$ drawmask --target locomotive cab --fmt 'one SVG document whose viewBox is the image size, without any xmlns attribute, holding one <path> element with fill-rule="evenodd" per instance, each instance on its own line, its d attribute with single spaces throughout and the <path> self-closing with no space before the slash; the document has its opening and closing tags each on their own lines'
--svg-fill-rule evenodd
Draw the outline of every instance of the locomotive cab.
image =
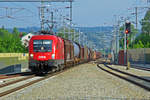
<svg viewBox="0 0 150 100">
<path fill-rule="evenodd" d="M 63 51 L 64 53 L 63 41 L 62 39 L 56 36 L 50 35 L 36 35 L 38 36 L 33 36 L 30 41 L 29 44 L 29 69 L 33 72 L 48 72 L 48 71 L 53 69 L 54 68 L 55 68 L 64 63 L 64 58 Z"/>
</svg>

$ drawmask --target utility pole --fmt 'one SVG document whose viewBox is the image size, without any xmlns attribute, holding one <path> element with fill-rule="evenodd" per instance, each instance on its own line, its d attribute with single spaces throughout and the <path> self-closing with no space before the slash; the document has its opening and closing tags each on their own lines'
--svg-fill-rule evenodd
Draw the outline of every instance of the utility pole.
<svg viewBox="0 0 150 100">
<path fill-rule="evenodd" d="M 78 37 L 79 41 L 79 44 L 81 44 L 81 37 L 80 39 L 81 33 L 79 29 L 79 39 Z"/>
<path fill-rule="evenodd" d="M 138 27 L 138 7 L 135 7 L 136 20 L 136 30 Z"/>
<path fill-rule="evenodd" d="M 113 32 L 113 36 L 112 47 L 113 59 L 113 63 L 116 63 L 116 30 L 115 32 L 116 28 L 115 30 L 115 25 L 113 25 L 113 30 L 114 28 Z"/>
<path fill-rule="evenodd" d="M 72 1 L 70 1 L 70 29 L 69 30 L 70 40 L 72 40 L 72 35 L 71 30 L 72 26 L 71 28 L 72 24 Z"/>
<path fill-rule="evenodd" d="M 64 18 L 65 20 L 64 16 L 62 16 L 63 28 L 64 38 L 66 38 L 65 29 L 66 25 L 65 27 L 65 23 Z"/>
<path fill-rule="evenodd" d="M 51 22 L 52 24 L 50 28 L 50 32 L 52 33 L 53 31 L 54 23 L 53 16 L 53 12 L 51 12 Z"/>
<path fill-rule="evenodd" d="M 117 49 L 118 51 L 117 46 L 117 41 L 118 43 L 117 38 L 117 24 L 115 27 L 115 39 L 116 45 L 115 46 L 116 50 L 115 55 L 115 63 L 116 65 L 118 60 L 116 59 L 118 59 L 117 56 L 118 58 L 117 54 L 118 56 L 117 52 L 118 54 Z"/>
<path fill-rule="evenodd" d="M 70 1 L 70 24 L 72 24 L 72 1 Z"/>
<path fill-rule="evenodd" d="M 40 12 L 41 12 L 40 14 L 41 18 L 40 16 L 41 20 L 41 30 L 44 30 L 44 1 L 43 0 L 41 1 L 41 5 Z"/>
<path fill-rule="evenodd" d="M 88 39 L 86 35 L 86 45 L 88 48 Z"/>
<path fill-rule="evenodd" d="M 116 38 L 117 46 L 116 44 L 117 50 L 117 56 L 116 54 L 117 58 L 116 61 L 117 59 L 117 63 L 118 65 L 118 60 L 119 62 L 118 57 L 120 46 L 119 47 L 120 43 L 119 45 L 119 39 L 120 27 L 120 20 L 118 19 L 117 23 L 116 34 Z"/>
<path fill-rule="evenodd" d="M 83 33 L 82 34 L 82 38 L 83 36 L 82 43 L 84 46 L 85 44 L 85 37 Z"/>
<path fill-rule="evenodd" d="M 118 62 L 118 36 L 117 38 L 118 34 L 118 20 L 117 15 L 114 15 L 115 19 L 115 23 L 116 23 L 114 26 L 114 33 L 115 47 L 115 51 L 114 60 L 116 61 L 114 61 L 116 65 Z"/>
<path fill-rule="evenodd" d="M 74 29 L 73 35 L 74 33 L 73 38 L 74 36 L 73 41 L 77 42 L 76 34 L 75 33 L 77 32 L 75 27 L 74 25 L 73 31 Z"/>
<path fill-rule="evenodd" d="M 138 29 L 138 9 L 143 8 L 148 8 L 149 10 L 149 7 L 135 7 L 134 10 L 135 8 L 135 12 L 131 14 L 135 14 L 135 19 L 136 29 Z"/>
</svg>

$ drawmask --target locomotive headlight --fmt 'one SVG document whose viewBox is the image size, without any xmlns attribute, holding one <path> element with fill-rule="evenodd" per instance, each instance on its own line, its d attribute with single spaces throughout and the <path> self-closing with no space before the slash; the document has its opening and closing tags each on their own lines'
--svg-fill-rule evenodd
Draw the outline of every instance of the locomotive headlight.
<svg viewBox="0 0 150 100">
<path fill-rule="evenodd" d="M 55 54 L 52 54 L 52 59 L 56 58 L 55 57 Z"/>
<path fill-rule="evenodd" d="M 33 58 L 33 54 L 30 54 L 30 57 Z"/>
</svg>

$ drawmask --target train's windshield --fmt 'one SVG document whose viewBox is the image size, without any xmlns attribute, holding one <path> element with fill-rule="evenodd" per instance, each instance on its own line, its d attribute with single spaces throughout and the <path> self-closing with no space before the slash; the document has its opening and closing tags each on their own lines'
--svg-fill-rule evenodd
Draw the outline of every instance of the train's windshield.
<svg viewBox="0 0 150 100">
<path fill-rule="evenodd" d="M 33 46 L 34 52 L 51 52 L 52 50 L 52 40 L 34 40 L 33 42 Z"/>
</svg>

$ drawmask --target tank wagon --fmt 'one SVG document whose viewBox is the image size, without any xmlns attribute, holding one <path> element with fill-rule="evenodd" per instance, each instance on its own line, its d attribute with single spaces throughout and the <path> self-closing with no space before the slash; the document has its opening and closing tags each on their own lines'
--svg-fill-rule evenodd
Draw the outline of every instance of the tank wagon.
<svg viewBox="0 0 150 100">
<path fill-rule="evenodd" d="M 60 70 L 66 67 L 72 66 L 78 64 L 87 62 L 91 60 L 96 60 L 94 59 L 99 58 L 95 56 L 99 56 L 99 53 L 81 45 L 75 42 L 61 38 L 57 36 L 53 35 L 36 35 L 32 37 L 29 42 L 29 68 L 32 72 L 37 73 L 46 73 L 51 70 L 55 69 L 56 70 Z"/>
</svg>

